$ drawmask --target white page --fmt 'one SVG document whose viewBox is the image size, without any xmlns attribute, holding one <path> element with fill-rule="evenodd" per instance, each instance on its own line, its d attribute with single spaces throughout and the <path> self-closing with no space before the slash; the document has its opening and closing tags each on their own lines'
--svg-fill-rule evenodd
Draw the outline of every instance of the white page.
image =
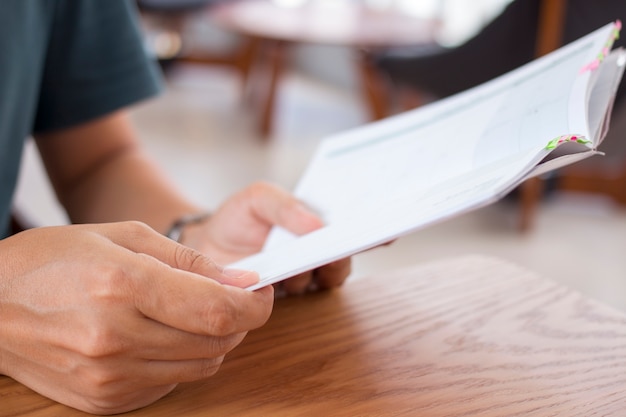
<svg viewBox="0 0 626 417">
<path fill-rule="evenodd" d="M 275 246 L 258 254 L 244 259 L 232 265 L 237 268 L 259 271 L 261 281 L 248 289 L 253 290 L 350 255 L 388 242 L 420 228 L 441 221 L 465 211 L 477 208 L 494 201 L 498 195 L 498 191 L 504 188 L 529 166 L 536 162 L 535 152 L 528 152 L 525 156 L 520 155 L 488 165 L 470 175 L 451 179 L 437 187 L 432 187 L 422 193 L 407 193 L 388 200 L 386 205 L 371 205 L 340 221 L 328 223 L 324 228 Z"/>
<path fill-rule="evenodd" d="M 608 131 L 608 126 L 614 97 L 622 77 L 626 63 L 626 51 L 620 48 L 614 51 L 606 57 L 602 66 L 596 70 L 592 79 L 592 90 L 589 95 L 587 108 L 588 129 L 595 148 L 600 145 Z M 542 162 L 529 173 L 526 178 L 534 177 L 553 170 L 576 162 L 594 155 L 603 153 L 576 144 L 568 143 L 560 146 L 551 153 L 546 161 Z"/>
<path fill-rule="evenodd" d="M 595 143 L 599 145 L 606 135 L 608 127 L 608 116 L 613 103 L 613 98 L 621 80 L 626 62 L 626 52 L 621 48 L 614 51 L 606 58 L 602 65 L 595 73 L 594 87 L 589 97 L 588 117 L 590 129 L 593 133 L 595 139 Z"/>
<path fill-rule="evenodd" d="M 608 25 L 590 35 L 522 68 L 483 85 L 425 107 L 325 139 L 321 144 L 294 193 L 321 215 L 327 227 L 299 238 L 279 231 L 274 231 L 263 252 L 235 263 L 233 267 L 256 270 L 261 276 L 261 281 L 252 290 L 385 242 L 435 222 L 494 201 L 516 183 L 550 152 L 544 148 L 553 137 L 571 133 L 587 136 L 586 96 L 590 75 L 579 70 L 592 60 L 608 39 L 613 25 Z"/>
</svg>

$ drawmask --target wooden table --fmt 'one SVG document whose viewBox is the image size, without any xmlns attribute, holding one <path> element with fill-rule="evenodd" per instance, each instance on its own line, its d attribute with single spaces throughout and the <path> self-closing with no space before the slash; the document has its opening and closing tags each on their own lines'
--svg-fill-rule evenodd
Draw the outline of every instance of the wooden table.
<svg viewBox="0 0 626 417">
<path fill-rule="evenodd" d="M 263 66 L 263 52 L 267 59 L 269 68 L 262 84 L 267 87 L 260 106 L 259 129 L 264 138 L 271 133 L 276 89 L 285 66 L 287 48 L 297 44 L 321 44 L 353 47 L 359 54 L 357 65 L 363 93 L 373 120 L 379 119 L 388 115 L 379 78 L 363 51 L 376 48 L 410 44 L 415 45 L 434 43 L 434 34 L 438 23 L 435 19 L 429 20 L 416 18 L 393 9 L 377 10 L 365 6 L 362 1 L 320 0 L 307 0 L 303 5 L 296 7 L 283 7 L 269 0 L 240 0 L 225 2 L 210 9 L 209 16 L 216 24 L 227 30 L 247 37 L 256 53 L 248 49 L 243 53 L 245 62 L 254 67 Z"/>
<path fill-rule="evenodd" d="M 347 416 L 623 416 L 626 412 L 626 316 L 562 286 L 502 261 L 475 256 L 435 262 L 411 269 L 354 280 L 340 290 L 303 297 L 279 300 L 269 324 L 249 334 L 244 343 L 228 356 L 217 375 L 205 381 L 180 385 L 174 392 L 149 407 L 127 414 L 131 416 Z M 0 377 L 0 416 L 80 416 L 85 414 L 47 400 L 7 377 Z"/>
</svg>

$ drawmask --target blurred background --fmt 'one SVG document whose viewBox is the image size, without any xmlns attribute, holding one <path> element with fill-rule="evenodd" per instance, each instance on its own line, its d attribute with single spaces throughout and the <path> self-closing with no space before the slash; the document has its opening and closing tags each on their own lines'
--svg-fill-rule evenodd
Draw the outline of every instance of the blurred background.
<svg viewBox="0 0 626 417">
<path fill-rule="evenodd" d="M 147 51 L 162 65 L 166 87 L 162 96 L 132 108 L 132 115 L 144 146 L 188 197 L 211 210 L 228 196 L 256 180 L 269 180 L 292 190 L 319 141 L 328 135 L 418 106 L 469 87 L 518 66 L 617 18 L 626 19 L 623 2 L 603 0 L 584 7 L 582 1 L 544 0 L 274 0 L 140 0 L 138 4 Z M 445 257 L 476 253 L 507 259 L 626 312 L 626 106 L 620 94 L 605 148 L 607 155 L 550 176 L 496 204 L 425 229 L 383 247 L 355 256 L 353 279 Z M 68 222 L 51 192 L 34 146 L 28 143 L 16 199 L 17 207 L 38 225 L 50 225 Z"/>
</svg>

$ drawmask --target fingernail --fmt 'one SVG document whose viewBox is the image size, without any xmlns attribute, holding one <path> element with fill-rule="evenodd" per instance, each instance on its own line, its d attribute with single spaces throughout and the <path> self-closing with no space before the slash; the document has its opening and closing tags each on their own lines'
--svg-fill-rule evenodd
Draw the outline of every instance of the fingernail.
<svg viewBox="0 0 626 417">
<path fill-rule="evenodd" d="M 251 273 L 251 271 L 232 268 L 225 268 L 223 271 L 224 275 L 225 275 L 231 278 L 240 278 L 246 275 Z"/>
</svg>

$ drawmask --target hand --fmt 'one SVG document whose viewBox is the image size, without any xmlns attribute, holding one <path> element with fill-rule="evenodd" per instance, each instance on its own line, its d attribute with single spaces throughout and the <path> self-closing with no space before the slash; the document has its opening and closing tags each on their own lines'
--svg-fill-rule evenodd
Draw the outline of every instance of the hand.
<svg viewBox="0 0 626 417">
<path fill-rule="evenodd" d="M 221 264 L 227 264 L 258 252 L 261 250 L 272 227 L 278 225 L 298 235 L 306 234 L 323 226 L 322 221 L 289 193 L 273 185 L 259 182 L 243 190 L 226 201 L 210 218 L 206 223 L 196 226 L 189 226 L 183 235 L 183 243 L 208 254 Z M 312 288 L 327 289 L 341 285 L 350 274 L 351 260 L 347 258 L 297 276 L 280 283 L 282 289 L 289 294 L 300 294 Z"/>
<path fill-rule="evenodd" d="M 270 287 L 253 292 L 241 289 L 258 281 L 258 275 L 241 271 L 225 271 L 204 255 L 167 239 L 141 223 L 127 222 L 111 224 L 70 226 L 33 229 L 0 241 L 0 372 L 12 377 L 47 397 L 88 412 L 102 414 L 120 413 L 147 405 L 173 390 L 177 383 L 205 378 L 216 372 L 225 354 L 240 343 L 247 331 L 263 325 L 270 315 L 274 297 Z"/>
</svg>

